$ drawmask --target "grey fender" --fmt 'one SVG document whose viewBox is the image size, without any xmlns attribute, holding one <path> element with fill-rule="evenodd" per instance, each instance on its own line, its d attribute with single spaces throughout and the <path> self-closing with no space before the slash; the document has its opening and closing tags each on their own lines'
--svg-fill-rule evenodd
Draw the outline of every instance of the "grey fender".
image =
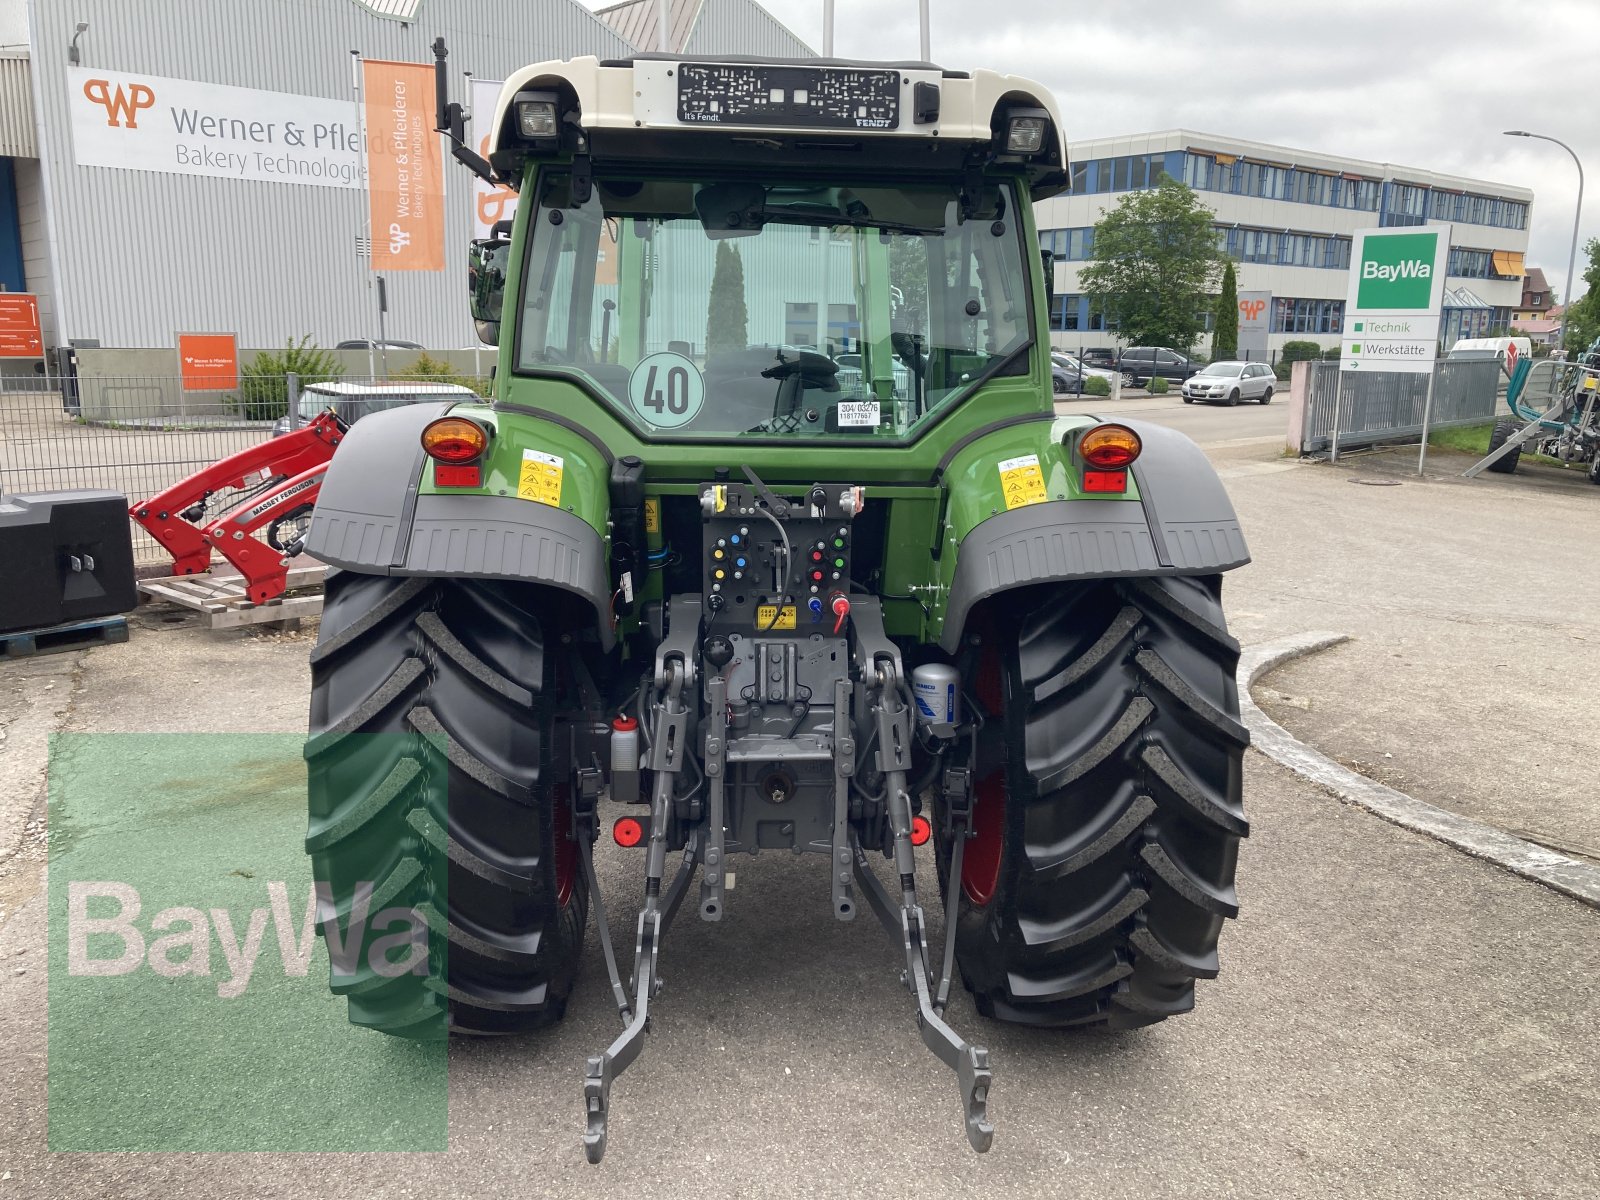
<svg viewBox="0 0 1600 1200">
<path fill-rule="evenodd" d="M 1050 501 L 1009 510 L 977 524 L 961 543 L 939 643 L 949 653 L 957 648 L 969 613 L 977 603 L 999 592 L 1045 582 L 1114 577 L 1214 574 L 1247 564 L 1250 557 L 1238 519 L 1219 477 L 1201 449 L 1185 435 L 1149 421 L 1121 421 L 1140 435 L 1144 449 L 1132 470 L 1141 500 Z"/>
<path fill-rule="evenodd" d="M 592 526 L 562 509 L 514 497 L 418 495 L 424 460 L 420 439 L 422 428 L 453 406 L 447 402 L 416 404 L 371 414 L 352 427 L 336 452 L 320 491 L 306 540 L 306 553 L 329 565 L 363 573 L 400 576 L 444 576 L 533 581 L 574 593 L 592 605 L 602 645 L 608 650 L 615 640 L 609 621 L 608 567 L 604 544 Z"/>
</svg>

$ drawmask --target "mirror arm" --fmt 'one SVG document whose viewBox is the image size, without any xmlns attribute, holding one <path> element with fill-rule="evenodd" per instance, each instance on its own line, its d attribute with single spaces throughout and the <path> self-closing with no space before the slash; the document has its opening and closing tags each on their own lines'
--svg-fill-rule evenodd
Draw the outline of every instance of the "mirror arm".
<svg viewBox="0 0 1600 1200">
<path fill-rule="evenodd" d="M 452 143 L 451 155 L 488 183 L 498 184 L 490 164 L 465 144 L 465 135 L 463 111 L 460 102 L 450 102 L 448 92 L 447 50 L 444 38 L 440 36 L 434 42 L 432 48 L 435 54 L 436 116 L 435 130 L 446 135 Z"/>
</svg>

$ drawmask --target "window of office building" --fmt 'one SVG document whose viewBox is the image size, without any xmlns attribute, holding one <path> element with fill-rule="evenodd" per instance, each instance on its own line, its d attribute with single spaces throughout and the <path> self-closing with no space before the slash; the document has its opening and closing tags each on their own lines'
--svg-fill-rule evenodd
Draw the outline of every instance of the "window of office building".
<svg viewBox="0 0 1600 1200">
<path fill-rule="evenodd" d="M 1280 333 L 1336 334 L 1342 332 L 1344 301 L 1336 300 L 1287 298 L 1280 297 L 1273 300 L 1272 332 Z"/>
</svg>

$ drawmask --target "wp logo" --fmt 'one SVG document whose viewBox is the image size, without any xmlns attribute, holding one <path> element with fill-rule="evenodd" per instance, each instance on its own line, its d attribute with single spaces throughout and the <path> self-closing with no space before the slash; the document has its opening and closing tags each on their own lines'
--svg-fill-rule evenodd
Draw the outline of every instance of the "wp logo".
<svg viewBox="0 0 1600 1200">
<path fill-rule="evenodd" d="M 1239 300 L 1238 305 L 1239 311 L 1246 321 L 1255 321 L 1260 317 L 1266 306 L 1266 301 L 1258 299 Z"/>
<path fill-rule="evenodd" d="M 120 83 L 113 89 L 109 81 L 104 79 L 93 79 L 84 84 L 83 91 L 88 100 L 103 107 L 107 114 L 107 126 L 136 129 L 138 113 L 153 106 L 155 102 L 155 94 L 149 86 L 139 83 L 132 83 L 125 89 Z"/>
</svg>

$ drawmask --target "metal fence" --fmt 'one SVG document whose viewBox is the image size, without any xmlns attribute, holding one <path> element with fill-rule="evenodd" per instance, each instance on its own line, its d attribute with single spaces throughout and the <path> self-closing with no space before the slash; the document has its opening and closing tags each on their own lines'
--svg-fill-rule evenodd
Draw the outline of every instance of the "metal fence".
<svg viewBox="0 0 1600 1200">
<path fill-rule="evenodd" d="M 13 376 L 0 378 L 0 494 L 99 488 L 123 493 L 131 503 L 154 496 L 202 468 L 272 437 L 277 418 L 288 414 L 287 390 L 216 393 L 185 392 L 179 378 L 160 376 L 98 376 L 64 380 Z M 245 480 L 243 489 L 225 488 L 206 500 L 204 520 L 213 519 L 271 482 L 258 477 Z M 165 551 L 136 524 L 133 528 L 136 565 L 153 568 L 171 562 Z M 488 380 L 471 375 L 440 380 L 484 390 Z M 312 416 L 325 402 L 308 391 L 298 411 Z M 412 381 L 343 376 L 339 382 L 404 384 Z"/>
<path fill-rule="evenodd" d="M 1301 435 L 1301 454 L 1314 453 L 1335 448 L 1343 450 L 1392 441 L 1415 441 L 1421 438 L 1425 416 L 1429 430 L 1478 423 L 1494 417 L 1506 381 L 1498 360 L 1442 361 L 1434 367 L 1432 403 L 1428 406 L 1429 374 L 1387 372 L 1341 372 L 1337 362 L 1310 362 L 1306 413 Z"/>
</svg>

